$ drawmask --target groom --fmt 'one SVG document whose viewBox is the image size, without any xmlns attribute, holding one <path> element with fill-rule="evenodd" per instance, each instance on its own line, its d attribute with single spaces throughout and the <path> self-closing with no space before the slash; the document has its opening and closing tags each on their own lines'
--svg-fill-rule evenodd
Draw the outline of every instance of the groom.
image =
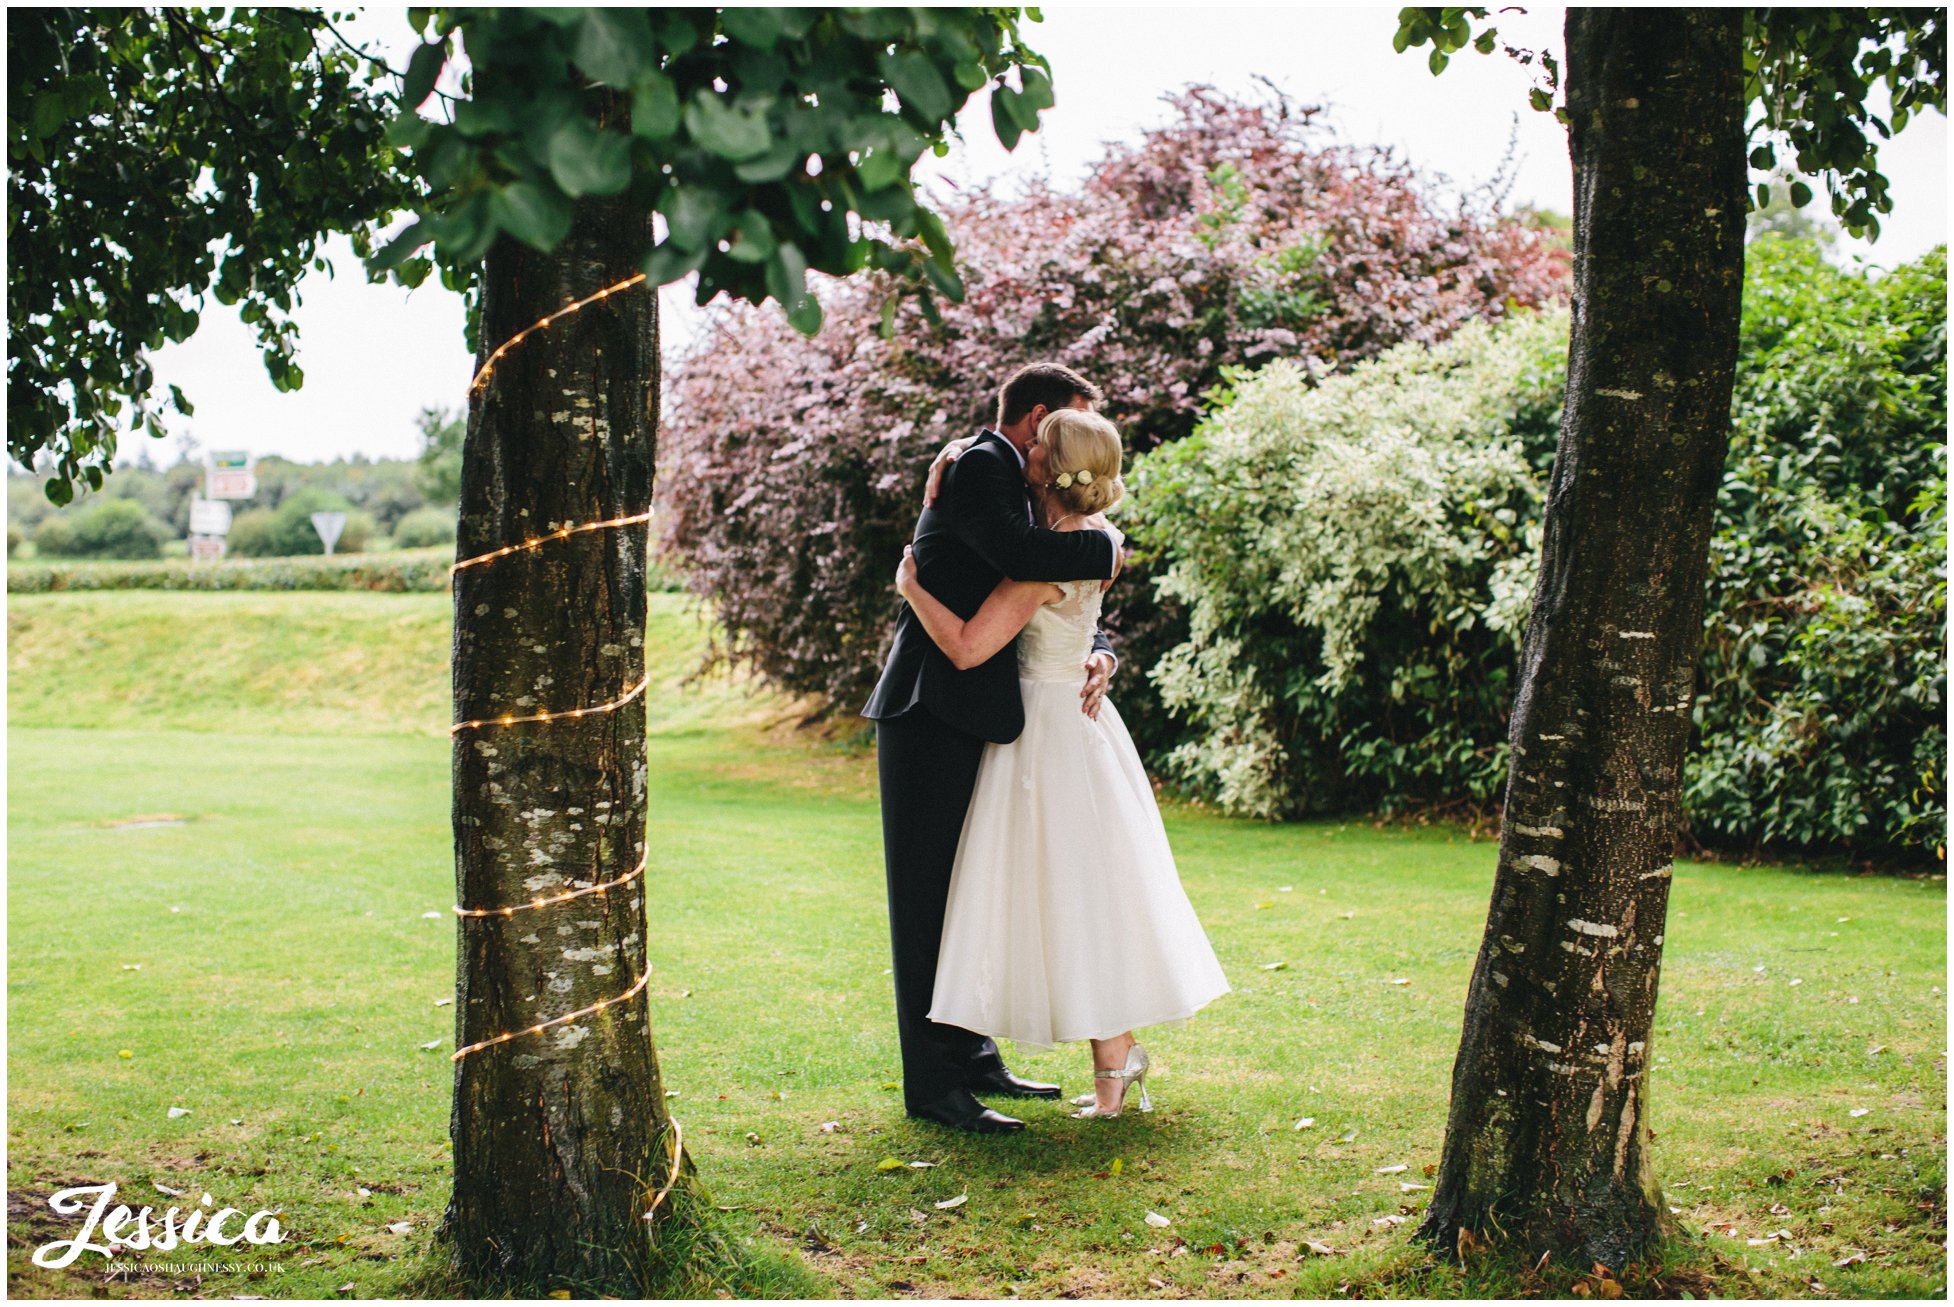
<svg viewBox="0 0 1954 1307">
<path fill-rule="evenodd" d="M 977 1132 L 998 1133 L 1024 1129 L 1024 1123 L 978 1103 L 976 1094 L 1056 1099 L 1059 1086 L 1024 1081 L 1008 1071 L 992 1038 L 929 1019 L 950 878 L 984 743 L 1014 741 L 1024 727 L 1014 642 L 983 664 L 961 672 L 942 654 L 905 603 L 899 615 L 888 660 L 862 716 L 875 720 L 898 1026 L 907 1115 Z M 1035 526 L 1023 469 L 1040 421 L 1059 408 L 1087 409 L 1102 396 L 1094 384 L 1062 365 L 1040 362 L 1021 369 L 1000 388 L 996 430 L 985 429 L 942 473 L 941 490 L 919 518 L 912 542 L 921 585 L 967 621 L 1001 581 L 1109 578 L 1115 574 L 1115 541 L 1103 530 L 1056 532 Z M 1083 698 L 1093 712 L 1115 665 L 1108 641 L 1096 633 Z"/>
</svg>

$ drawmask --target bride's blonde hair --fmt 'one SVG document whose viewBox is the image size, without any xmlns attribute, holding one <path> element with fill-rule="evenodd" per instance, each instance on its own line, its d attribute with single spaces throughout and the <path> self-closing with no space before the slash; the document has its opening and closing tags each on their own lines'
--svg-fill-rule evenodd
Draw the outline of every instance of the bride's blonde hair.
<svg viewBox="0 0 1954 1307">
<path fill-rule="evenodd" d="M 1046 449 L 1047 484 L 1062 505 L 1070 511 L 1089 514 L 1104 511 L 1124 496 L 1125 489 L 1121 476 L 1123 451 L 1119 431 L 1107 418 L 1090 411 L 1068 408 L 1054 410 L 1039 423 L 1036 438 Z"/>
</svg>

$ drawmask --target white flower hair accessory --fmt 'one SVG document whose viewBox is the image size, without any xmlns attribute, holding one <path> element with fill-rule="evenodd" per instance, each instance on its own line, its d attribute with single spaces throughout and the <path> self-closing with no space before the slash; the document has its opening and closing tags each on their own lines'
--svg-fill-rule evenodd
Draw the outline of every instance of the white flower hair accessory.
<svg viewBox="0 0 1954 1307">
<path fill-rule="evenodd" d="M 1075 474 L 1070 472 L 1062 472 L 1054 479 L 1054 485 L 1060 489 L 1070 488 L 1075 482 L 1080 485 L 1090 485 L 1094 479 L 1090 469 L 1082 469 Z"/>
</svg>

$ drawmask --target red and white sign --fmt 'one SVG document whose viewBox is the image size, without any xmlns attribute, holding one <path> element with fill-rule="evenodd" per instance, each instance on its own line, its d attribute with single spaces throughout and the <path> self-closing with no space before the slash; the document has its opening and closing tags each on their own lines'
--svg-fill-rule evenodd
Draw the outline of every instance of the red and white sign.
<svg viewBox="0 0 1954 1307">
<path fill-rule="evenodd" d="M 243 499 L 252 497 L 256 492 L 255 472 L 248 470 L 214 469 L 207 473 L 207 497 L 216 500 Z"/>
</svg>

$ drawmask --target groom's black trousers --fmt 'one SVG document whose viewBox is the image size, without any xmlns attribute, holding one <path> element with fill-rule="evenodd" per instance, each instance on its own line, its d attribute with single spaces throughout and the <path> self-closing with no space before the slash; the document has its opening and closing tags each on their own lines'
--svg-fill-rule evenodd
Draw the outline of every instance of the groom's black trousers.
<svg viewBox="0 0 1954 1307">
<path fill-rule="evenodd" d="M 966 1029 L 929 1020 L 950 881 L 965 816 L 973 793 L 985 741 L 949 726 L 919 703 L 900 716 L 877 721 L 878 761 L 898 1029 L 901 1045 L 905 1103 L 912 1110 L 969 1083 L 974 1076 L 1002 1064 L 994 1040 Z"/>
</svg>

